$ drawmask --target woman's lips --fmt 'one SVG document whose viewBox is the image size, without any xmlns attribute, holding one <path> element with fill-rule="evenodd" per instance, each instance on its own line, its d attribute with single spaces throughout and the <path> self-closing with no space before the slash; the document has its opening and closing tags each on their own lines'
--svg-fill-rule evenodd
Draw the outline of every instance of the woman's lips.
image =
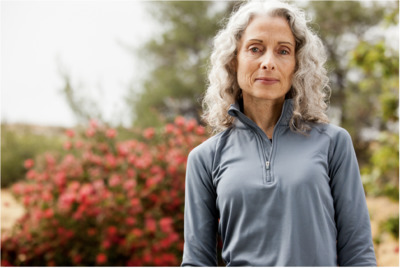
<svg viewBox="0 0 400 268">
<path fill-rule="evenodd" d="M 279 82 L 279 79 L 273 78 L 263 77 L 259 77 L 261 78 L 256 78 L 255 81 L 258 82 L 259 82 L 266 85 L 271 85 Z"/>
</svg>

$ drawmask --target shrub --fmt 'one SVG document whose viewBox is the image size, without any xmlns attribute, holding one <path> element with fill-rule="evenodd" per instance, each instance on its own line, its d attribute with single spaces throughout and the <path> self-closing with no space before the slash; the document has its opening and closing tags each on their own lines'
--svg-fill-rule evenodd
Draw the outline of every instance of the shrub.
<svg viewBox="0 0 400 268">
<path fill-rule="evenodd" d="M 191 149 L 206 139 L 204 128 L 193 121 L 187 121 L 179 116 L 173 124 L 167 124 L 164 129 L 148 128 L 142 132 L 142 137 L 135 139 L 117 142 L 115 130 L 100 126 L 93 120 L 83 134 L 78 135 L 72 130 L 67 131 L 69 139 L 63 146 L 68 153 L 60 158 L 48 153 L 38 157 L 36 161 L 28 160 L 24 163 L 28 169 L 25 181 L 14 184 L 12 188 L 14 194 L 26 207 L 26 214 L 19 220 L 10 233 L 3 234 L 1 253 L 2 265 L 33 265 L 37 266 L 50 265 L 67 266 L 71 265 L 88 266 L 96 265 L 119 266 L 170 266 L 180 265 L 183 247 L 184 180 L 187 155 Z"/>
<path fill-rule="evenodd" d="M 2 134 L 1 139 L 1 188 L 7 187 L 19 180 L 24 178 L 25 171 L 24 164 L 24 159 L 32 158 L 36 155 L 49 151 L 53 151 L 60 147 L 62 140 L 54 136 L 46 136 L 42 134 L 37 134 L 33 133 L 29 126 L 20 126 L 15 129 L 13 129 L 6 124 L 1 124 L 1 131 Z M 57 131 L 58 129 L 52 130 Z"/>
</svg>

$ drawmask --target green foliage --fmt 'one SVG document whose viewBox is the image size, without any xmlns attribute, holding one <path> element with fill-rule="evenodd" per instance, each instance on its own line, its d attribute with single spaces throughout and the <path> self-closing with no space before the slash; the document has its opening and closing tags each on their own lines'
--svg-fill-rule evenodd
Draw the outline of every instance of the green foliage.
<svg viewBox="0 0 400 268">
<path fill-rule="evenodd" d="M 43 134 L 36 134 L 32 132 L 32 129 L 27 126 L 21 126 L 15 129 L 11 129 L 9 125 L 1 124 L 1 131 L 1 187 L 7 187 L 18 180 L 23 179 L 26 171 L 24 166 L 24 162 L 26 159 L 33 158 L 37 155 L 45 152 L 46 151 L 53 151 L 57 149 L 62 145 L 62 139 L 55 136 L 47 136 Z"/>
<path fill-rule="evenodd" d="M 385 195 L 397 200 L 399 199 L 399 148 L 399 135 L 391 126 L 398 124 L 398 113 L 399 63 L 398 48 L 393 48 L 386 43 L 382 38 L 374 41 L 361 40 L 357 46 L 352 52 L 351 57 L 350 66 L 359 72 L 360 79 L 358 83 L 353 83 L 352 88 L 353 92 L 349 99 L 353 100 L 351 104 L 355 106 L 347 108 L 355 114 L 349 117 L 354 122 L 353 127 L 357 129 L 367 126 L 361 122 L 356 123 L 361 118 L 370 118 L 369 123 L 369 127 L 373 127 L 381 133 L 370 142 L 368 147 L 369 157 L 368 163 L 362 168 L 362 173 L 365 184 L 370 193 L 377 195 Z M 391 15 L 392 23 L 397 24 L 395 16 Z"/>
<path fill-rule="evenodd" d="M 398 240 L 399 238 L 399 215 L 393 217 L 391 217 L 380 226 L 382 231 L 385 231 L 390 233 L 394 238 Z"/>
</svg>

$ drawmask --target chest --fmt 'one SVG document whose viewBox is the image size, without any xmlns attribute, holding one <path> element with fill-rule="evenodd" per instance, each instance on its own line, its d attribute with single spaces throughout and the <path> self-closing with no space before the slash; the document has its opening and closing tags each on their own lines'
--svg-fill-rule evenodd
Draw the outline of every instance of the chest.
<svg viewBox="0 0 400 268">
<path fill-rule="evenodd" d="M 213 180 L 219 199 L 224 201 L 231 200 L 236 202 L 245 197 L 247 202 L 259 195 L 263 198 L 271 198 L 296 193 L 312 194 L 322 192 L 329 192 L 329 162 L 328 158 L 329 146 L 329 139 L 322 135 L 304 136 L 281 130 L 276 139 L 271 144 L 254 134 L 244 132 L 238 133 L 229 140 L 221 150 L 218 163 L 213 172 Z"/>
</svg>

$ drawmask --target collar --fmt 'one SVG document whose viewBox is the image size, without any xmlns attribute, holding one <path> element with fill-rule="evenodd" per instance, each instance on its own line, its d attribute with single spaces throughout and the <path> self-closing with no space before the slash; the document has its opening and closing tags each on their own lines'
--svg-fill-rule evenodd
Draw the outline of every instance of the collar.
<svg viewBox="0 0 400 268">
<path fill-rule="evenodd" d="M 285 99 L 283 106 L 281 115 L 278 121 L 277 125 L 281 125 L 288 126 L 293 112 L 293 100 L 291 99 Z M 228 111 L 229 115 L 238 119 L 240 120 L 235 120 L 235 125 L 237 121 L 243 121 L 244 117 L 246 122 L 249 120 L 255 124 L 255 123 L 248 118 L 243 112 L 241 108 L 242 106 L 240 102 L 242 100 L 240 100 L 231 105 Z"/>
</svg>

